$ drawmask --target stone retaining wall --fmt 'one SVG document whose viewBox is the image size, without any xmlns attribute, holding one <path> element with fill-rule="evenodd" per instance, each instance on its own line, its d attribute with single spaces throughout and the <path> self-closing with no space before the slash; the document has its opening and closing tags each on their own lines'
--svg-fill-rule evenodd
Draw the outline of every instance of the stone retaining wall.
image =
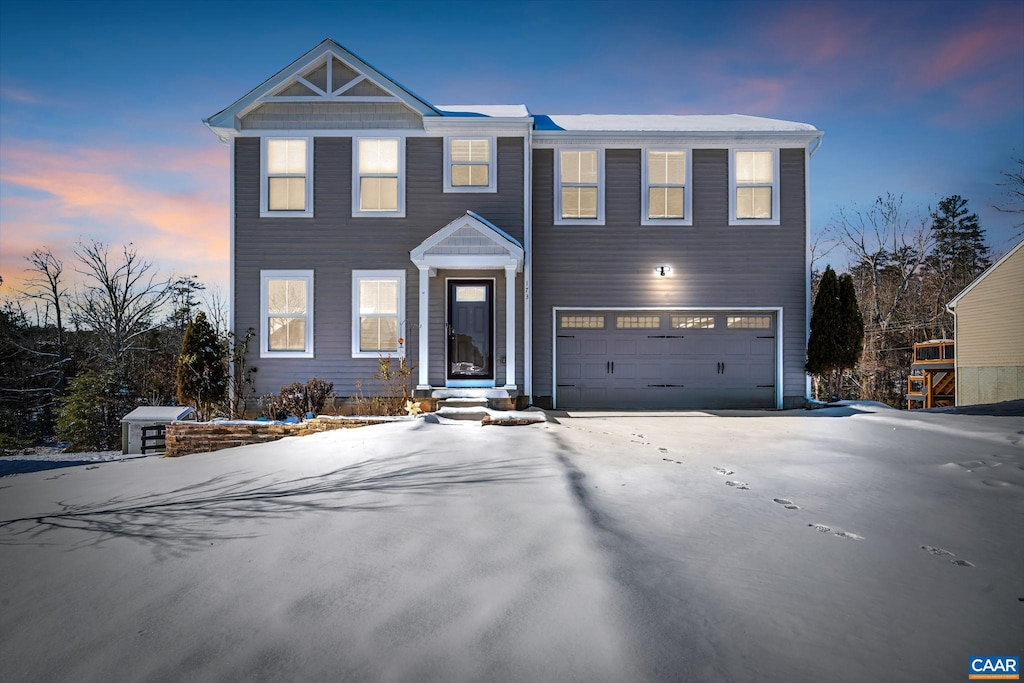
<svg viewBox="0 0 1024 683">
<path fill-rule="evenodd" d="M 194 453 L 215 451 L 245 445 L 269 442 L 292 436 L 303 436 L 321 432 L 379 424 L 380 420 L 360 420 L 319 417 L 296 424 L 274 423 L 218 423 L 176 422 L 166 425 L 166 457 L 178 457 Z"/>
</svg>

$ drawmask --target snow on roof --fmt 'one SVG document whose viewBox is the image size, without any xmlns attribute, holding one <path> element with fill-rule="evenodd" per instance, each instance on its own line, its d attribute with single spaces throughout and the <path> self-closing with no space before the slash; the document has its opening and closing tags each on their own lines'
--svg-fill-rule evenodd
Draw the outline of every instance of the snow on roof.
<svg viewBox="0 0 1024 683">
<path fill-rule="evenodd" d="M 549 131 L 611 131 L 634 132 L 638 131 L 699 132 L 817 132 L 817 128 L 809 124 L 740 114 L 718 115 L 624 115 L 579 114 L 575 115 L 535 115 L 535 129 Z"/>
<path fill-rule="evenodd" d="M 169 421 L 180 420 L 194 412 L 193 407 L 183 406 L 143 406 L 135 409 L 122 418 L 122 422 L 128 421 L 129 422 L 153 420 L 154 421 Z"/>
<path fill-rule="evenodd" d="M 499 118 L 523 118 L 531 115 L 526 105 L 520 104 L 494 105 L 468 105 L 457 104 L 453 105 L 434 105 L 436 109 L 445 115 L 455 116 Z"/>
</svg>

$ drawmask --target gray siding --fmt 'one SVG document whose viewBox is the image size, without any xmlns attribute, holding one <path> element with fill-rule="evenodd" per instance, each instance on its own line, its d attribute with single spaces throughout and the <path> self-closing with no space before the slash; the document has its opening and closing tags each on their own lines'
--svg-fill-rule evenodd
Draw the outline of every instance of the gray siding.
<svg viewBox="0 0 1024 683">
<path fill-rule="evenodd" d="M 522 242 L 523 236 L 523 138 L 498 138 L 498 193 L 443 193 L 443 139 L 431 137 L 408 138 L 406 152 L 406 218 L 352 218 L 351 213 L 351 138 L 327 137 L 314 139 L 314 218 L 259 218 L 259 138 L 235 139 L 235 329 L 243 333 L 249 326 L 259 331 L 260 269 L 313 269 L 315 273 L 314 312 L 314 359 L 285 359 L 259 358 L 259 342 L 253 341 L 249 362 L 258 368 L 256 394 L 277 393 L 281 386 L 317 376 L 334 382 L 337 395 L 351 395 L 358 380 L 366 384 L 376 374 L 376 359 L 351 359 L 351 274 L 353 269 L 404 269 L 406 273 L 406 347 L 410 362 L 418 362 L 418 270 L 410 263 L 409 251 L 431 234 L 471 209 Z M 487 271 L 497 278 L 496 299 L 504 305 L 503 271 Z M 432 323 L 444 308 L 444 297 L 432 300 Z M 496 356 L 504 355 L 504 327 L 496 339 Z M 439 355 L 432 355 L 431 364 L 439 373 L 444 361 L 442 346 Z M 443 342 L 443 334 L 431 333 L 431 349 Z M 516 349 L 521 378 L 523 348 Z M 442 272 L 431 284 L 434 290 L 444 277 Z M 523 318 L 517 317 L 520 340 Z"/>
<path fill-rule="evenodd" d="M 640 149 L 610 149 L 606 151 L 605 226 L 553 226 L 553 150 L 539 149 L 533 152 L 534 397 L 551 396 L 552 339 L 551 312 L 553 307 L 744 307 L 783 307 L 783 393 L 787 404 L 798 403 L 805 393 L 805 210 L 804 149 L 782 149 L 780 156 L 780 226 L 728 226 L 728 150 L 693 150 L 693 227 L 640 226 Z M 673 277 L 657 279 L 652 271 L 659 265 L 672 265 Z"/>
<path fill-rule="evenodd" d="M 422 129 L 422 117 L 402 103 L 382 102 L 371 103 L 315 102 L 269 102 L 259 106 L 241 119 L 241 129 L 286 129 L 290 130 L 309 129 Z"/>
</svg>

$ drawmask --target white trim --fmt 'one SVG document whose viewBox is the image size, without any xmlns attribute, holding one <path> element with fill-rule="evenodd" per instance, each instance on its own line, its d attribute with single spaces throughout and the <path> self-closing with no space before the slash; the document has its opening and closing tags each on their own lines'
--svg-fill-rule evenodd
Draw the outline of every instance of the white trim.
<svg viewBox="0 0 1024 683">
<path fill-rule="evenodd" d="M 554 225 L 590 225 L 603 226 L 605 222 L 605 150 L 601 147 L 590 147 L 582 149 L 556 147 L 554 151 L 554 167 L 553 171 L 554 189 Z M 596 152 L 598 169 L 596 218 L 562 218 L 562 208 L 561 155 L 562 151 L 575 152 Z M 568 186 L 579 187 L 590 187 L 591 183 L 573 183 Z"/>
<path fill-rule="evenodd" d="M 729 226 L 780 226 L 780 147 L 730 147 L 728 151 L 729 187 Z M 772 195 L 772 217 L 767 219 L 757 218 L 736 218 L 736 193 L 737 189 L 735 156 L 736 152 L 771 152 L 773 156 L 773 180 L 771 185 Z M 743 187 L 764 187 L 768 184 L 744 184 Z"/>
<path fill-rule="evenodd" d="M 431 269 L 427 266 L 418 267 L 419 275 L 419 325 L 418 348 L 418 381 L 417 390 L 430 390 L 429 373 L 429 284 Z"/>
<path fill-rule="evenodd" d="M 583 147 L 598 147 L 608 149 L 637 149 L 652 145 L 669 144 L 702 149 L 718 149 L 744 145 L 791 148 L 802 148 L 822 135 L 823 131 L 803 132 L 781 132 L 751 131 L 715 132 L 644 131 L 580 132 L 534 131 L 532 138 L 532 148 Z"/>
<path fill-rule="evenodd" d="M 313 135 L 317 137 L 348 137 L 352 138 L 361 137 L 379 138 L 384 137 L 438 137 L 436 136 L 428 136 L 423 130 L 413 129 L 394 129 L 390 128 L 374 129 L 345 129 L 322 128 L 308 129 L 246 129 L 232 137 L 261 137 L 265 136 L 278 137 L 301 137 Z"/>
<path fill-rule="evenodd" d="M 951 312 L 955 312 L 953 310 L 963 297 L 964 297 L 993 272 L 1024 246 L 1024 240 L 1022 240 L 1013 247 L 1002 257 L 982 273 L 963 290 L 951 300 L 946 306 Z"/>
<path fill-rule="evenodd" d="M 410 258 L 418 267 L 467 269 L 472 268 L 503 268 L 509 265 L 515 265 L 521 271 L 524 257 L 524 250 L 514 239 L 486 220 L 471 212 L 467 212 L 432 234 L 410 251 Z M 471 228 L 505 251 L 505 254 L 453 254 L 434 255 L 425 253 L 465 226 Z"/>
<path fill-rule="evenodd" d="M 406 270 L 357 270 L 352 270 L 351 317 L 352 330 L 351 335 L 351 358 L 367 358 L 394 357 L 401 358 L 405 356 L 405 343 L 398 343 L 396 352 L 383 351 L 364 351 L 360 349 L 360 307 L 359 284 L 361 280 L 397 280 L 397 319 L 396 332 L 399 340 L 405 340 L 406 302 Z"/>
<path fill-rule="evenodd" d="M 516 388 L 516 276 L 517 268 L 513 266 L 505 266 L 506 307 L 505 372 L 505 388 L 511 390 Z"/>
<path fill-rule="evenodd" d="M 450 319 L 450 293 L 449 289 L 451 281 L 460 282 L 491 281 L 491 298 L 490 302 L 491 318 L 491 336 L 492 344 L 491 353 L 492 377 L 477 379 L 452 379 L 448 377 L 450 366 L 449 355 L 449 346 L 447 335 L 444 344 L 444 379 L 446 387 L 496 387 L 497 361 L 496 355 L 497 335 L 497 325 L 496 304 L 497 286 L 495 277 L 453 276 L 455 277 L 445 277 L 443 293 L 445 308 L 443 323 L 447 329 Z"/>
<path fill-rule="evenodd" d="M 809 162 L 812 155 L 808 146 L 805 150 L 804 159 L 804 173 L 805 183 L 804 194 L 805 202 L 805 304 L 805 334 L 804 347 L 806 360 L 806 350 L 809 342 L 810 330 L 810 320 L 812 307 L 811 298 L 811 271 L 812 267 L 810 250 L 811 236 L 811 214 L 809 205 L 810 201 Z M 805 400 L 811 400 L 811 375 L 805 370 Z M 819 148 L 821 138 L 819 138 Z"/>
<path fill-rule="evenodd" d="M 692 226 L 692 149 L 683 147 L 676 147 L 668 145 L 644 147 L 641 151 L 641 207 L 640 224 L 644 226 Z M 685 166 L 684 173 L 684 213 L 683 218 L 649 218 L 649 155 L 650 151 L 661 152 L 681 152 L 685 153 L 684 162 Z M 667 183 L 666 187 L 679 187 L 676 185 Z"/>
<path fill-rule="evenodd" d="M 314 138 L 307 132 L 300 135 L 272 135 L 260 137 L 260 202 L 259 209 L 261 218 L 314 218 L 313 202 L 314 196 L 313 190 L 314 180 L 313 176 L 314 144 Z M 306 141 L 306 166 L 305 179 L 306 209 L 302 211 L 290 211 L 272 210 L 268 209 L 269 197 L 269 176 L 267 162 L 267 146 L 269 140 L 301 140 Z"/>
<path fill-rule="evenodd" d="M 444 137 L 443 141 L 444 157 L 444 193 L 497 193 L 497 146 L 496 137 L 492 135 L 453 135 Z M 488 184 L 479 186 L 456 186 L 451 183 L 451 172 L 452 162 L 450 158 L 451 142 L 457 140 L 482 140 L 488 141 L 489 153 L 489 159 L 486 164 L 488 168 Z M 476 161 L 474 165 L 485 165 Z"/>
<path fill-rule="evenodd" d="M 523 290 L 524 312 L 523 318 L 524 362 L 524 375 L 523 379 L 524 393 L 532 404 L 533 370 L 533 330 L 532 291 L 532 149 L 531 140 L 532 132 L 527 132 L 528 137 L 524 141 L 524 169 L 523 173 L 524 191 L 523 219 L 524 223 L 524 286 Z"/>
<path fill-rule="evenodd" d="M 405 170 L 406 140 L 403 134 L 392 134 L 389 129 L 384 129 L 372 136 L 353 136 L 352 141 L 352 217 L 389 218 L 405 218 Z M 365 211 L 360 208 L 360 183 L 362 177 L 359 172 L 359 146 L 362 140 L 397 140 L 398 152 L 397 193 L 397 209 L 393 211 Z M 386 174 L 371 174 L 367 177 L 392 177 Z"/>
<path fill-rule="evenodd" d="M 552 408 L 557 409 L 557 317 L 560 312 L 573 311 L 637 311 L 668 312 L 713 311 L 717 313 L 740 312 L 759 312 L 776 314 L 775 328 L 776 346 L 775 373 L 775 400 L 777 409 L 782 409 L 783 403 L 784 356 L 783 333 L 783 307 L 759 306 L 701 306 L 613 307 L 553 306 L 551 322 L 551 388 Z"/>
<path fill-rule="evenodd" d="M 314 358 L 314 352 L 314 270 L 260 270 L 260 358 Z M 275 351 L 269 349 L 269 331 L 267 327 L 268 314 L 267 287 L 268 281 L 274 279 L 304 279 L 306 283 L 306 299 L 307 309 L 305 314 L 306 328 L 305 351 Z"/>
<path fill-rule="evenodd" d="M 424 133 L 431 137 L 442 136 L 467 137 L 477 136 L 482 137 L 488 136 L 524 138 L 528 136 L 534 118 L 463 117 L 455 116 L 424 118 Z"/>
<path fill-rule="evenodd" d="M 229 155 L 229 176 L 230 180 L 229 191 L 229 272 L 227 298 L 228 296 L 228 330 L 231 345 L 237 344 L 235 317 L 236 310 L 234 297 L 236 284 L 235 257 L 235 225 L 236 221 L 235 198 L 235 148 L 236 142 L 228 139 Z M 228 384 L 230 398 L 234 407 L 236 401 L 234 376 L 235 368 L 233 358 L 234 354 L 229 352 L 228 368 L 230 380 Z"/>
</svg>

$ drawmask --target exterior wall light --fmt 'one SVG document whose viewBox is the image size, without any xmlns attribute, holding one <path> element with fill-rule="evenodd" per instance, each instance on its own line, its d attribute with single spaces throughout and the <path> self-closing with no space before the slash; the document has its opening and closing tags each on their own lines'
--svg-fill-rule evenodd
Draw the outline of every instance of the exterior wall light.
<svg viewBox="0 0 1024 683">
<path fill-rule="evenodd" d="M 669 266 L 658 266 L 655 270 L 656 274 L 663 277 L 671 275 L 673 269 Z"/>
</svg>

